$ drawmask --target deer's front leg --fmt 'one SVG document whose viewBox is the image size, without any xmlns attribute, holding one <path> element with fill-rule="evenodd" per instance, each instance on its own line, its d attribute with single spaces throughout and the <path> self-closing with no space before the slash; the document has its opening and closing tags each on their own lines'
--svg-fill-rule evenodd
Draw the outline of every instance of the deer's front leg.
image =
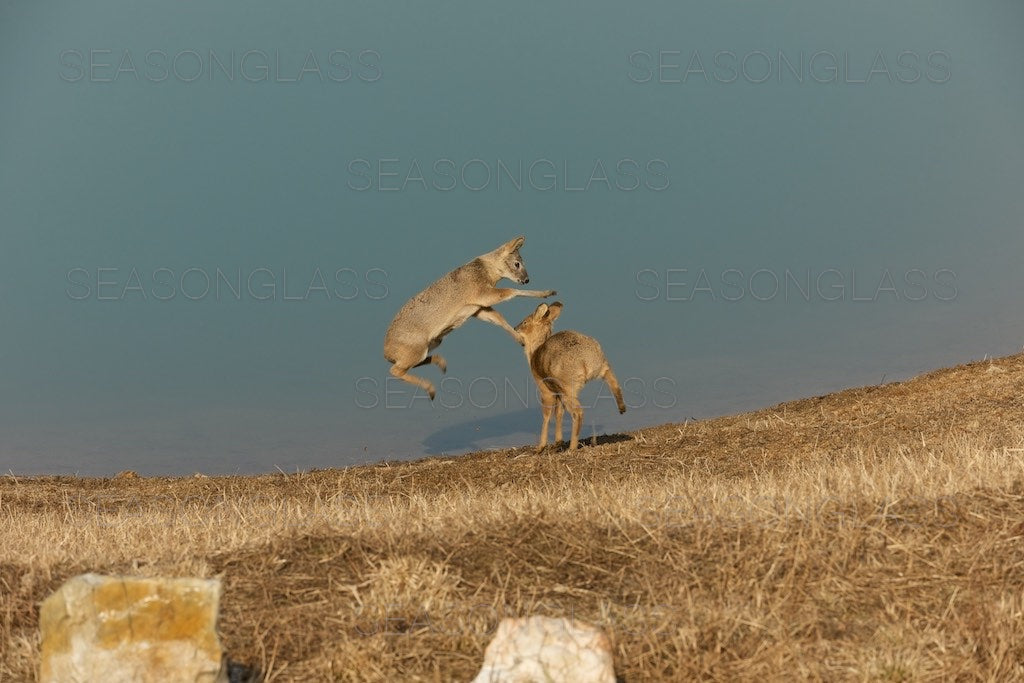
<svg viewBox="0 0 1024 683">
<path fill-rule="evenodd" d="M 495 288 L 481 298 L 480 305 L 487 307 L 491 307 L 497 304 L 511 299 L 517 297 L 524 297 L 543 298 L 554 296 L 557 292 L 554 290 L 520 290 L 512 288 Z"/>
<path fill-rule="evenodd" d="M 520 334 L 513 328 L 509 324 L 499 312 L 489 307 L 482 307 L 473 315 L 479 319 L 493 323 L 504 329 L 521 345 L 523 345 L 523 341 Z"/>
</svg>

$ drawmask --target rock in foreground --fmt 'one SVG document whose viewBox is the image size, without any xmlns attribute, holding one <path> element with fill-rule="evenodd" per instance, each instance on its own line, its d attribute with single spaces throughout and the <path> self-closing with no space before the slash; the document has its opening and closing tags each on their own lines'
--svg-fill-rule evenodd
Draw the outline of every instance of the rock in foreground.
<svg viewBox="0 0 1024 683">
<path fill-rule="evenodd" d="M 564 619 L 536 616 L 534 617 L 502 620 L 492 641 L 486 649 L 483 667 L 472 683 L 577 683 L 584 681 L 591 683 L 615 683 L 613 660 L 609 639 L 602 630 L 581 622 Z"/>
<path fill-rule="evenodd" d="M 216 628 L 220 590 L 220 581 L 192 578 L 136 578 L 83 574 L 69 580 L 42 602 L 40 613 L 41 647 L 40 683 L 225 683 L 227 678 Z"/>
</svg>

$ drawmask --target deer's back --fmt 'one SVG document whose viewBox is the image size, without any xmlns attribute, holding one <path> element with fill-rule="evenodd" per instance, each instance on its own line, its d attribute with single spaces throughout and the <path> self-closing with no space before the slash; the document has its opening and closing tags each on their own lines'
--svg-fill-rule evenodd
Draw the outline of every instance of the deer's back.
<svg viewBox="0 0 1024 683">
<path fill-rule="evenodd" d="M 418 341 L 432 339 L 460 325 L 477 309 L 469 304 L 478 292 L 489 286 L 484 266 L 477 259 L 448 273 L 408 300 L 397 313 L 390 325 L 385 337 L 385 346 L 394 343 L 401 343 L 407 338 Z"/>
<path fill-rule="evenodd" d="M 571 330 L 565 330 L 552 335 L 535 351 L 531 360 L 531 367 L 535 375 L 541 378 L 556 378 L 566 382 L 582 384 L 599 376 L 603 370 L 606 361 L 599 343 L 590 336 Z"/>
</svg>

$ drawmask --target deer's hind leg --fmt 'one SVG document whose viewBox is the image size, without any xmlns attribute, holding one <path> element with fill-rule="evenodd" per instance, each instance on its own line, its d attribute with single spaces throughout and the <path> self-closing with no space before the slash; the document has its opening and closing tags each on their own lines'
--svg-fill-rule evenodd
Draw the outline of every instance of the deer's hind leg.
<svg viewBox="0 0 1024 683">
<path fill-rule="evenodd" d="M 625 413 L 627 408 L 623 398 L 621 388 L 611 368 L 606 362 L 602 371 L 601 376 L 607 384 L 612 392 L 617 404 L 618 409 L 621 414 Z"/>
<path fill-rule="evenodd" d="M 419 387 L 425 391 L 432 401 L 435 396 L 435 389 L 431 382 L 408 372 L 410 368 L 431 363 L 438 364 L 435 358 L 440 359 L 441 364 L 445 362 L 437 355 L 427 356 L 428 348 L 424 346 L 420 348 L 405 348 L 402 353 L 394 355 L 393 364 L 389 371 L 392 376 Z"/>
<path fill-rule="evenodd" d="M 561 443 L 563 432 L 563 416 L 565 408 L 564 403 L 561 396 L 557 396 L 558 400 L 555 409 L 555 432 L 554 441 L 556 444 Z"/>
<path fill-rule="evenodd" d="M 442 374 L 446 373 L 447 364 L 444 358 L 439 354 L 435 353 L 427 356 L 413 367 L 420 367 L 426 365 L 433 364 L 438 366 Z"/>
</svg>

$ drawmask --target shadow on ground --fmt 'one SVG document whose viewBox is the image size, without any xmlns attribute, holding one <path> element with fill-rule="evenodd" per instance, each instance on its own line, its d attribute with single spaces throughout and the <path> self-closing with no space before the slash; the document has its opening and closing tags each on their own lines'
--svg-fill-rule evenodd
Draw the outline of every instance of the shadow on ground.
<svg viewBox="0 0 1024 683">
<path fill-rule="evenodd" d="M 542 419 L 539 409 L 524 409 L 511 412 L 468 420 L 455 424 L 445 426 L 426 437 L 422 442 L 427 453 L 434 455 L 464 451 L 482 450 L 488 447 L 485 442 L 497 439 L 509 440 L 505 437 L 516 436 L 518 443 L 508 445 L 535 445 L 539 436 Z M 597 435 L 604 429 L 604 425 L 585 421 L 581 430 L 580 439 L 581 444 L 590 445 L 595 436 L 597 444 L 612 443 L 633 439 L 624 435 Z M 563 440 L 568 438 L 571 420 L 565 419 L 563 430 Z"/>
</svg>

